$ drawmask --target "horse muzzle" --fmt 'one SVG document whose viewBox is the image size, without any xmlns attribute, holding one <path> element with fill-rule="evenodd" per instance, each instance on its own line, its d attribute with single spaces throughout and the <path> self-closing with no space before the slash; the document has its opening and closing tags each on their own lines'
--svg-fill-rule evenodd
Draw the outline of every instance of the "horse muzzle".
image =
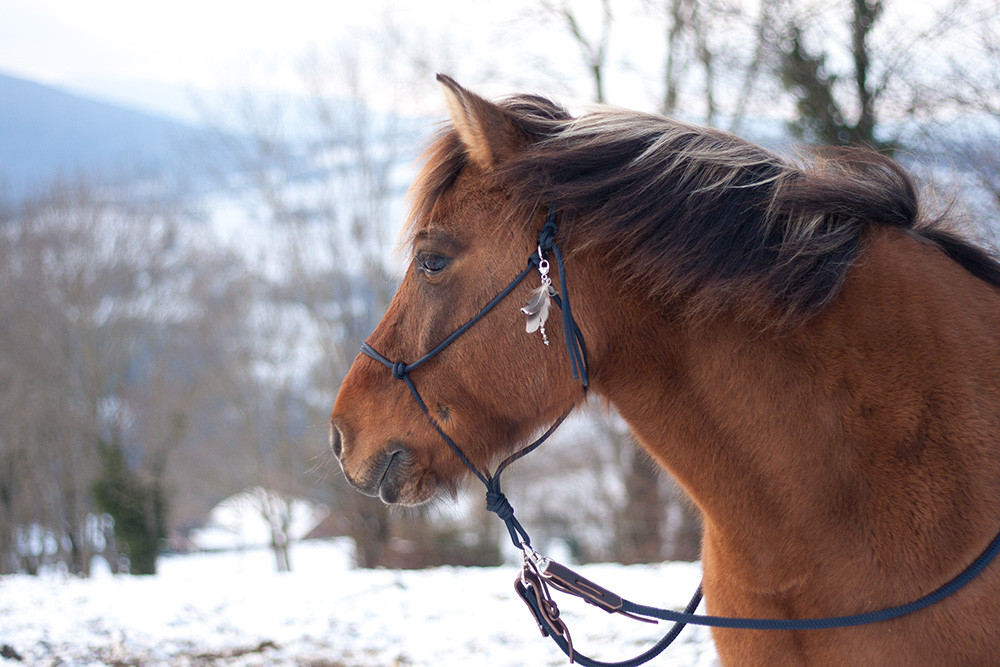
<svg viewBox="0 0 1000 667">
<path fill-rule="evenodd" d="M 385 502 L 391 504 L 397 503 L 410 504 L 418 501 L 408 497 L 412 492 L 412 480 L 416 473 L 413 454 L 405 444 L 398 442 L 391 442 L 384 448 L 368 456 L 356 463 L 349 460 L 345 453 L 354 449 L 349 430 L 332 421 L 330 435 L 331 449 L 338 460 L 348 482 L 361 493 L 373 497 L 379 497 Z"/>
</svg>

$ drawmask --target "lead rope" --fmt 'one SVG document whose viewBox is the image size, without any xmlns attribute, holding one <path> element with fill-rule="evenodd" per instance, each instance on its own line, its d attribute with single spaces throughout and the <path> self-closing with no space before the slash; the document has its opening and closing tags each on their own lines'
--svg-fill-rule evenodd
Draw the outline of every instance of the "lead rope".
<svg viewBox="0 0 1000 667">
<path fill-rule="evenodd" d="M 959 575 L 938 589 L 911 603 L 878 611 L 846 616 L 809 619 L 767 619 L 724 617 L 694 614 L 702 598 L 700 585 L 683 612 L 636 604 L 617 595 L 536 551 L 531 545 L 529 534 L 516 518 L 512 506 L 500 488 L 500 475 L 512 463 L 538 448 L 565 420 L 572 408 L 563 414 L 535 441 L 505 459 L 492 475 L 478 470 L 432 416 L 409 375 L 411 371 L 437 355 L 495 307 L 535 268 L 540 268 L 548 251 L 554 256 L 560 281 L 560 294 L 552 296 L 562 313 L 563 331 L 574 380 L 579 379 L 585 391 L 589 383 L 586 349 L 582 335 L 572 315 L 562 255 L 556 243 L 556 207 L 553 203 L 538 237 L 538 251 L 530 256 L 527 267 L 478 313 L 426 354 L 411 364 L 390 361 L 365 341 L 360 351 L 390 369 L 394 377 L 405 382 L 421 410 L 444 441 L 463 463 L 486 487 L 486 507 L 504 521 L 513 543 L 522 553 L 522 569 L 515 582 L 515 590 L 531 611 L 543 636 L 550 636 L 569 659 L 587 667 L 638 667 L 662 653 L 688 624 L 733 629 L 778 630 L 811 630 L 858 626 L 897 618 L 925 608 L 955 593 L 977 577 L 1000 554 L 1000 533 L 996 536 L 983 553 Z M 667 634 L 646 651 L 631 659 L 619 662 L 602 662 L 576 652 L 568 629 L 551 594 L 551 588 L 575 596 L 610 613 L 618 613 L 640 621 L 656 623 L 657 619 L 675 623 Z"/>
</svg>

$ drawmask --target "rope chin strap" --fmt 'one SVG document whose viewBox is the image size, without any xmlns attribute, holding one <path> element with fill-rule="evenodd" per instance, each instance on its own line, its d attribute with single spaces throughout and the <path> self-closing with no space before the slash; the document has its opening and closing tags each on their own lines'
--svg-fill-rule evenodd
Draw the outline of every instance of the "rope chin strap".
<svg viewBox="0 0 1000 667">
<path fill-rule="evenodd" d="M 522 553 L 522 569 L 515 582 L 515 590 L 531 611 L 542 635 L 551 637 L 570 659 L 587 667 L 638 667 L 662 653 L 688 624 L 736 629 L 799 631 L 857 626 L 889 620 L 919 611 L 955 593 L 977 577 L 1000 554 L 1000 533 L 996 536 L 984 552 L 961 574 L 938 589 L 911 603 L 878 611 L 846 616 L 808 619 L 762 619 L 712 616 L 694 614 L 702 598 L 700 586 L 683 612 L 636 604 L 617 595 L 551 559 L 543 556 L 532 547 L 528 533 L 514 515 L 513 508 L 500 488 L 500 476 L 510 464 L 538 448 L 562 423 L 571 411 L 563 414 L 535 441 L 506 458 L 492 475 L 479 470 L 432 416 L 409 374 L 440 353 L 505 298 L 535 269 L 543 270 L 547 252 L 553 255 L 559 273 L 560 293 L 551 297 L 561 309 L 564 336 L 574 380 L 579 380 L 585 391 L 588 385 L 587 358 L 583 337 L 572 315 L 562 255 L 556 243 L 556 207 L 553 203 L 538 238 L 538 251 L 529 257 L 527 266 L 495 297 L 474 316 L 426 354 L 413 363 L 389 360 L 366 342 L 360 347 L 363 353 L 387 367 L 395 378 L 404 381 L 421 410 L 444 441 L 462 462 L 486 486 L 486 507 L 504 521 L 513 543 Z M 603 662 L 575 652 L 569 631 L 551 594 L 552 589 L 575 596 L 609 613 L 618 613 L 640 621 L 656 623 L 660 620 L 673 622 L 673 627 L 649 649 L 634 658 L 619 662 Z"/>
</svg>

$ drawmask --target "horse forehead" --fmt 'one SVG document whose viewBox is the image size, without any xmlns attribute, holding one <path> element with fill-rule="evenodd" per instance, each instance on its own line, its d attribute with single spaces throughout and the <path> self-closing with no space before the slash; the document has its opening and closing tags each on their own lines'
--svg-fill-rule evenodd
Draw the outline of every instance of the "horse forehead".
<svg viewBox="0 0 1000 667">
<path fill-rule="evenodd" d="M 484 223 L 488 224 L 491 219 L 498 216 L 506 196 L 501 188 L 497 187 L 492 177 L 476 165 L 464 167 L 458 174 L 453 182 L 438 196 L 421 226 L 435 226 L 460 230 L 466 230 Z"/>
</svg>

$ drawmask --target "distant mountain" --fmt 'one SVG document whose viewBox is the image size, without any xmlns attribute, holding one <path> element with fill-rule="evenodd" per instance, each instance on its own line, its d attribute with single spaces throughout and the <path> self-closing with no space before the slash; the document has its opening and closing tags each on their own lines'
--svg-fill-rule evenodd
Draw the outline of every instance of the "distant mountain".
<svg viewBox="0 0 1000 667">
<path fill-rule="evenodd" d="M 129 109 L 90 99 L 26 80 L 0 75 L 0 187 L 7 186 L 15 197 L 41 187 L 58 175 L 93 170 L 104 177 L 115 171 L 140 167 L 146 176 L 150 171 L 180 164 L 180 147 L 191 145 L 203 133 L 196 128 L 148 113 Z"/>
</svg>

